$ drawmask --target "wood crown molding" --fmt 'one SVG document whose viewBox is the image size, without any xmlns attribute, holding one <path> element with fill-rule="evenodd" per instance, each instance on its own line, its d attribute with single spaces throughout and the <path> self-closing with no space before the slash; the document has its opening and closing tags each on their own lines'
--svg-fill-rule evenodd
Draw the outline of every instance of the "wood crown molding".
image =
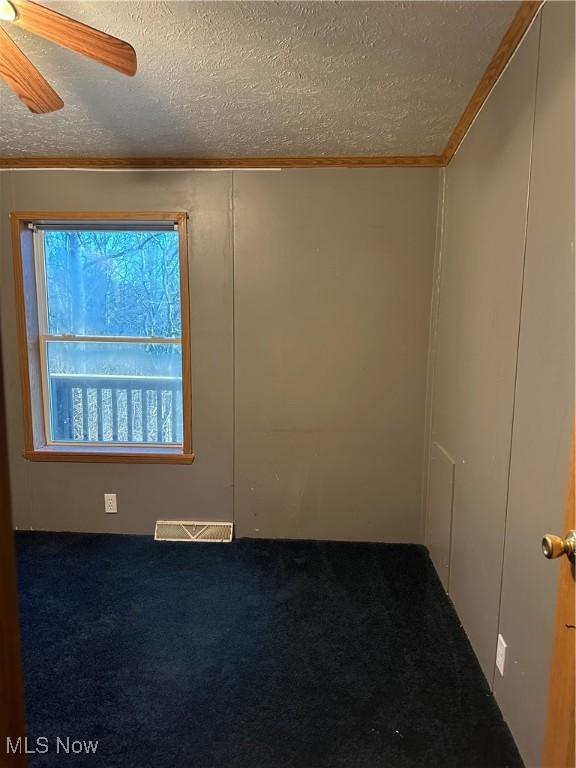
<svg viewBox="0 0 576 768">
<path fill-rule="evenodd" d="M 353 168 L 358 167 L 387 167 L 392 166 L 415 167 L 438 167 L 444 164 L 443 157 L 439 155 L 427 155 L 425 156 L 381 156 L 367 157 L 359 156 L 321 157 L 275 157 L 231 158 L 148 157 L 46 157 L 0 158 L 0 169 L 99 169 L 150 170 L 161 169 L 182 170 L 205 169 L 267 169 L 337 167 Z"/>
<path fill-rule="evenodd" d="M 450 137 L 442 155 L 444 165 L 448 165 L 464 138 L 467 132 L 489 96 L 492 90 L 535 18 L 545 0 L 522 0 L 521 4 L 484 73 L 462 114 Z"/>
<path fill-rule="evenodd" d="M 0 157 L 0 170 L 37 169 L 149 170 L 256 169 L 325 168 L 440 167 L 448 165 L 492 90 L 545 1 L 541 0 L 523 0 L 462 114 L 441 154 L 423 155 L 292 157 L 213 158 L 167 157 Z"/>
</svg>

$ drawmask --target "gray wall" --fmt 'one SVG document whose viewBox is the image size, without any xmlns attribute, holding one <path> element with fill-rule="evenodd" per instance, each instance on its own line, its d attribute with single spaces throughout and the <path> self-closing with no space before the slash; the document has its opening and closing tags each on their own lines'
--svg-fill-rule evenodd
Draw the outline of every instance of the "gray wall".
<svg viewBox="0 0 576 768">
<path fill-rule="evenodd" d="M 427 539 L 434 560 L 528 766 L 540 766 L 558 571 L 557 564 L 545 561 L 539 548 L 542 533 L 561 531 L 567 476 L 574 390 L 574 257 L 573 252 L 574 210 L 574 5 L 548 2 L 447 170 L 436 337 L 433 348 L 431 461 L 429 465 Z M 495 669 L 495 650 L 499 631 L 508 644 L 504 678 Z"/>
<path fill-rule="evenodd" d="M 432 442 L 456 462 L 449 571 L 446 575 L 445 561 L 438 562 L 436 541 L 429 540 L 432 557 L 439 568 L 488 679 L 492 678 L 497 630 L 519 321 L 523 268 L 530 153 L 532 135 L 539 27 L 535 24 L 447 170 L 441 284 L 437 332 Z M 432 460 L 430 480 L 433 506 L 443 462 Z M 431 534 L 442 509 L 433 509 L 430 522 Z M 445 525 L 441 528 L 447 543 L 450 527 Z M 451 488 L 442 493 L 449 497 Z"/>
<path fill-rule="evenodd" d="M 539 764 L 548 690 L 552 632 L 559 564 L 542 558 L 539 546 L 543 532 L 563 534 L 564 506 L 567 485 L 570 442 L 574 412 L 574 230 L 575 208 L 574 181 L 574 95 L 575 91 L 574 28 L 574 4 L 553 3 L 544 8 L 537 89 L 517 379 L 514 416 L 501 607 L 499 629 L 509 645 L 505 678 L 495 675 L 494 692 L 529 766 Z"/>
<path fill-rule="evenodd" d="M 236 475 L 236 535 L 420 541 L 424 538 L 421 505 L 422 448 L 424 441 L 424 401 L 438 173 L 433 168 L 260 172 L 7 172 L 0 174 L 6 188 L 2 209 L 2 313 L 15 518 L 19 528 L 150 533 L 157 517 L 228 520 L 234 517 L 233 484 Z M 190 466 L 30 463 L 22 459 L 22 425 L 10 245 L 6 226 L 8 210 L 83 210 L 188 210 L 190 214 L 190 279 L 192 310 L 193 437 L 196 462 Z M 119 515 L 104 516 L 103 492 L 117 492 Z M 234 324 L 236 349 L 236 385 L 234 381 Z"/>
<path fill-rule="evenodd" d="M 246 535 L 414 542 L 422 540 L 421 485 L 427 350 L 436 213 L 437 172 L 433 170 L 391 169 L 381 174 L 355 170 L 303 171 L 263 176 L 244 174 L 235 178 L 235 273 L 236 411 L 235 496 L 237 524 Z"/>
<path fill-rule="evenodd" d="M 231 520 L 233 502 L 233 364 L 231 194 L 231 174 L 59 172 L 3 173 L 5 193 L 2 215 L 1 260 L 2 324 L 14 516 L 17 527 L 34 529 L 152 533 L 156 518 Z M 191 466 L 100 464 L 30 463 L 22 459 L 23 437 L 10 241 L 7 223 L 8 210 L 97 211 L 189 210 L 190 214 L 190 273 L 193 377 L 193 438 L 197 459 Z M 119 515 L 103 514 L 103 493 L 117 492 Z"/>
</svg>

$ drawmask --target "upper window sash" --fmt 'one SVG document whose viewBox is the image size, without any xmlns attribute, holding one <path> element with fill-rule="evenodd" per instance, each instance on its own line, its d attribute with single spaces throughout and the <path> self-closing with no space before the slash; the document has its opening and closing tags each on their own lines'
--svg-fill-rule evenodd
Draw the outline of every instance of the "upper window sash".
<svg viewBox="0 0 576 768">
<path fill-rule="evenodd" d="M 106 339 L 130 340 L 151 339 L 150 343 L 177 343 L 182 341 L 182 318 L 180 260 L 180 238 L 172 236 L 180 230 L 174 222 L 112 222 L 60 222 L 29 225 L 33 233 L 40 336 L 49 339 L 92 339 L 99 341 Z M 116 246 L 119 250 L 107 252 L 109 241 L 103 243 L 82 242 L 80 233 L 75 246 L 78 250 L 78 262 L 66 265 L 58 260 L 58 242 L 49 245 L 44 236 L 49 232 L 99 232 L 129 234 L 126 242 L 119 241 Z M 118 272 L 108 272 L 105 279 L 114 281 L 102 286 L 102 290 L 116 291 L 117 311 L 120 318 L 107 316 L 98 305 L 90 302 L 94 290 L 89 280 L 99 279 L 98 261 L 118 263 Z M 149 313 L 146 322 L 152 333 L 143 332 L 142 321 L 131 300 L 130 287 L 134 282 L 134 273 L 139 275 L 143 289 L 141 298 Z M 77 314 L 64 306 L 75 299 L 82 310 Z M 62 278 L 69 287 L 71 278 L 75 280 L 63 299 L 60 287 Z M 140 265 L 138 259 L 145 245 L 147 264 Z M 126 263 L 132 271 L 132 280 L 122 273 Z M 150 233 L 144 242 L 139 241 L 137 234 Z M 104 293 L 102 301 L 106 302 L 109 295 Z M 77 323 L 77 317 L 83 317 L 83 322 Z M 127 263 L 127 254 L 133 261 Z M 83 292 L 79 297 L 75 290 Z"/>
</svg>

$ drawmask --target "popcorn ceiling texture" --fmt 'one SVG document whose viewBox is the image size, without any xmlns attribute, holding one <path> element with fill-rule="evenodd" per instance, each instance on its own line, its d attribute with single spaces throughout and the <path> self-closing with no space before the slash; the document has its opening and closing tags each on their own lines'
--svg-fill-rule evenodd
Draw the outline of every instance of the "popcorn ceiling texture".
<svg viewBox="0 0 576 768">
<path fill-rule="evenodd" d="M 0 156 L 175 156 L 212 157 L 440 154 L 519 5 L 515 2 L 159 2 L 80 1 L 42 3 L 131 42 L 138 53 L 139 71 L 132 80 L 3 22 L 9 32 L 66 102 L 64 110 L 47 116 L 32 115 L 0 80 Z"/>
</svg>

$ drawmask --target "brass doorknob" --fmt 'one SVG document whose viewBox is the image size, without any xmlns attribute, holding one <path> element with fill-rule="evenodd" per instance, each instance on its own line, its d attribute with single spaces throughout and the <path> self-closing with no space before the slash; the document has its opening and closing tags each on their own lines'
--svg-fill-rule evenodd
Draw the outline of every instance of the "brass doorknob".
<svg viewBox="0 0 576 768">
<path fill-rule="evenodd" d="M 572 560 L 576 552 L 576 530 L 569 530 L 565 539 L 551 534 L 545 535 L 542 540 L 542 550 L 545 557 L 549 559 L 557 558 L 565 554 Z"/>
</svg>

